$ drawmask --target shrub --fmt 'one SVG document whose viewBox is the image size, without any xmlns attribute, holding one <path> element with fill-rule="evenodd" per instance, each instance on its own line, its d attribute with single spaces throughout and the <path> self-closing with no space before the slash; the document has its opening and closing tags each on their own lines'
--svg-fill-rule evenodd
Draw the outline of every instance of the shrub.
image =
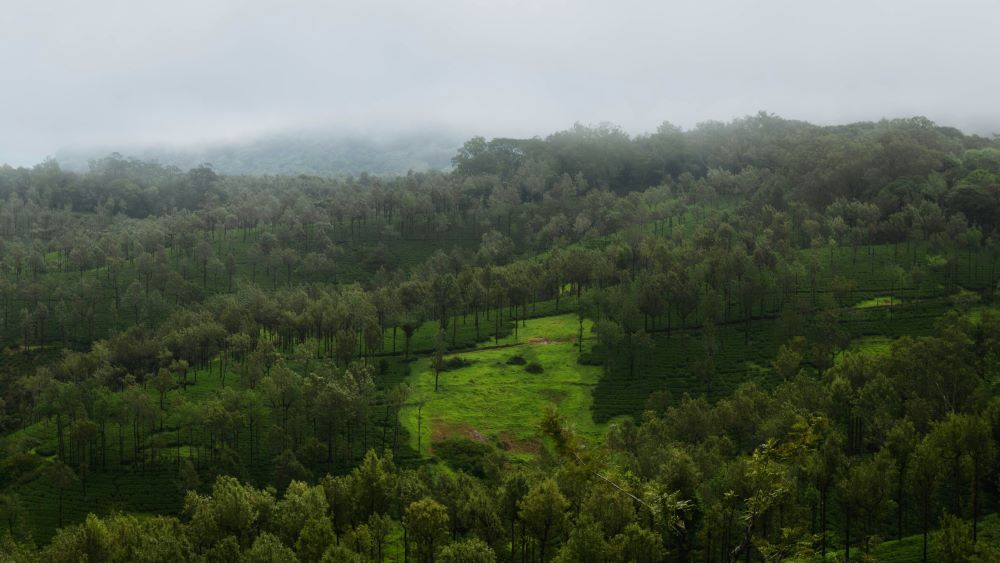
<svg viewBox="0 0 1000 563">
<path fill-rule="evenodd" d="M 472 362 L 468 361 L 463 358 L 458 356 L 454 356 L 445 361 L 443 368 L 444 371 L 448 371 L 457 369 L 465 367 L 471 365 Z"/>
<path fill-rule="evenodd" d="M 543 369 L 542 365 L 536 362 L 532 362 L 525 367 L 525 369 L 528 373 L 537 374 L 543 373 L 544 369 Z"/>
<path fill-rule="evenodd" d="M 4 459 L 0 463 L 0 484 L 10 483 L 32 472 L 42 464 L 43 459 L 39 454 L 23 452 L 13 454 Z M 44 455 L 54 455 L 54 451 L 53 453 Z"/>
<path fill-rule="evenodd" d="M 527 363 L 523 356 L 517 355 L 508 359 L 506 363 L 509 365 L 524 365 Z"/>
<path fill-rule="evenodd" d="M 496 454 L 495 448 L 489 444 L 475 441 L 465 438 L 453 437 L 434 444 L 434 453 L 449 464 L 454 470 L 461 470 L 469 474 L 482 478 L 486 476 L 487 468 L 490 464 L 494 463 L 493 459 Z"/>
</svg>

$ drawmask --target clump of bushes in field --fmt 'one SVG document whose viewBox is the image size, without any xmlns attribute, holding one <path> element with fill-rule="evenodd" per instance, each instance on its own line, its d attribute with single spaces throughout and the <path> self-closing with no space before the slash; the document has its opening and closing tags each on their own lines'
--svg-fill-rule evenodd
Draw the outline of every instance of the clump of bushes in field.
<svg viewBox="0 0 1000 563">
<path fill-rule="evenodd" d="M 502 466 L 502 455 L 490 444 L 461 437 L 453 437 L 434 444 L 434 453 L 454 469 L 463 471 L 471 475 L 482 478 L 486 477 L 492 467 Z"/>
<path fill-rule="evenodd" d="M 0 463 L 0 481 L 9 482 L 13 482 L 33 472 L 43 464 L 44 458 L 37 453 L 21 452 L 9 456 Z M 54 452 L 45 455 L 55 455 Z"/>
<path fill-rule="evenodd" d="M 524 365 L 527 363 L 524 357 L 520 355 L 515 355 L 507 360 L 507 365 Z"/>
<path fill-rule="evenodd" d="M 449 371 L 466 367 L 472 364 L 472 362 L 463 358 L 458 356 L 455 356 L 450 358 L 445 361 L 443 366 L 442 371 Z"/>
<path fill-rule="evenodd" d="M 525 371 L 529 373 L 535 374 L 539 374 L 544 372 L 542 365 L 537 362 L 533 362 L 525 365 Z"/>
</svg>

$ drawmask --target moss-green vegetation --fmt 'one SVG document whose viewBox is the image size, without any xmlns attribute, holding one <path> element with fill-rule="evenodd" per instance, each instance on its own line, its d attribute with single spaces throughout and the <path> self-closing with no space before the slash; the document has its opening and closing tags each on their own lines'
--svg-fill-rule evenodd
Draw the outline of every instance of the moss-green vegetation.
<svg viewBox="0 0 1000 563">
<path fill-rule="evenodd" d="M 860 301 L 853 306 L 860 309 L 879 307 L 890 307 L 896 304 L 901 304 L 901 300 L 888 296 L 880 296 Z"/>
<path fill-rule="evenodd" d="M 744 324 L 738 322 L 715 325 L 710 332 L 702 328 L 656 332 L 650 349 L 639 356 L 637 374 L 630 377 L 620 365 L 612 365 L 595 390 L 594 417 L 602 421 L 624 414 L 639 415 L 646 405 L 646 400 L 652 392 L 665 391 L 677 402 L 685 395 L 710 397 L 716 399 L 728 396 L 742 383 L 753 381 L 769 389 L 781 381 L 780 375 L 770 368 L 780 346 L 799 334 L 806 333 L 837 346 L 864 346 L 863 342 L 884 342 L 902 335 L 919 336 L 929 334 L 936 319 L 950 309 L 946 302 L 930 300 L 904 303 L 891 308 L 866 308 L 842 311 L 824 322 L 808 313 L 789 311 L 779 317 L 754 320 L 748 337 Z M 802 361 L 803 366 L 813 366 L 824 361 L 819 350 L 806 351 Z M 601 366 L 606 352 L 598 348 L 591 360 Z"/>
<path fill-rule="evenodd" d="M 854 353 L 858 353 L 868 355 L 884 354 L 890 351 L 892 340 L 886 337 L 880 336 L 871 336 L 859 339 L 851 343 L 849 347 L 837 353 L 835 357 L 835 363 L 839 363 L 844 358 L 845 354 Z"/>
<path fill-rule="evenodd" d="M 900 540 L 893 539 L 881 542 L 871 550 L 871 556 L 877 561 L 887 563 L 914 563 L 922 561 L 923 545 L 923 537 L 919 534 L 905 536 Z M 994 549 L 1000 546 L 1000 521 L 996 514 L 991 514 L 982 520 L 979 525 L 979 541 L 986 546 L 993 546 Z M 933 531 L 928 536 L 928 555 L 930 561 L 944 561 L 944 555 L 941 551 L 941 531 Z M 838 555 L 843 559 L 843 552 Z"/>
</svg>

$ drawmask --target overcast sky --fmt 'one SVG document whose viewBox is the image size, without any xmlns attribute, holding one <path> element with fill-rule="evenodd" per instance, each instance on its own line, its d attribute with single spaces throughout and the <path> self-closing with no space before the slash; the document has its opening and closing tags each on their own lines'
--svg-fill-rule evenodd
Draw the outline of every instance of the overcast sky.
<svg viewBox="0 0 1000 563">
<path fill-rule="evenodd" d="M 964 0 L 932 1 L 624 0 L 607 1 L 531 0 L 153 0 L 3 0 L 0 6 L 0 161 L 29 166 L 62 148 L 128 143 L 184 144 L 246 139 L 268 132 L 318 126 L 377 132 L 445 127 L 465 134 L 542 136 L 574 124 L 610 121 L 634 133 L 649 131 L 665 119 L 686 128 L 709 119 L 726 120 L 762 110 L 824 124 L 920 114 L 974 133 L 1000 132 L 1000 2 Z"/>
</svg>

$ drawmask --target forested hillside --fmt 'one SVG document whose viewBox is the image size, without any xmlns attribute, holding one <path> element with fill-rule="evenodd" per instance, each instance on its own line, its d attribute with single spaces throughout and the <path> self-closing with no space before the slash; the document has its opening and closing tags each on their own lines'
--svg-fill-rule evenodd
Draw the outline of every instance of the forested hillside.
<svg viewBox="0 0 1000 563">
<path fill-rule="evenodd" d="M 1000 560 L 1000 307 L 1000 143 L 917 118 L 824 127 L 762 114 L 684 131 L 665 122 L 654 134 L 631 137 L 614 126 L 576 127 L 541 139 L 470 139 L 453 155 L 451 170 L 337 177 L 318 175 L 227 175 L 208 163 L 187 170 L 115 155 L 94 161 L 86 172 L 68 172 L 52 159 L 31 168 L 0 167 L 0 561 L 241 561 L 599 562 L 839 560 L 988 561 Z"/>
</svg>

